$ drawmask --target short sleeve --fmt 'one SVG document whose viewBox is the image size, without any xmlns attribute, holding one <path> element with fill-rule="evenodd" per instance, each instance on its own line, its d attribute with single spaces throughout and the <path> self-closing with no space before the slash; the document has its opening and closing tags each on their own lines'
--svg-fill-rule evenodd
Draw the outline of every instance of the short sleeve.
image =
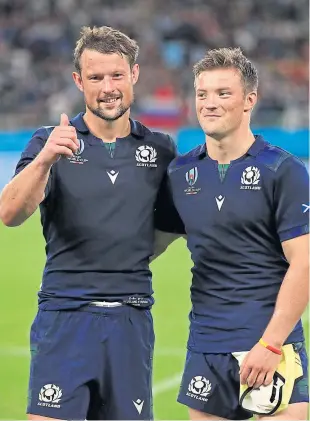
<svg viewBox="0 0 310 421">
<path fill-rule="evenodd" d="M 274 194 L 275 202 L 275 214 L 277 231 L 281 242 L 309 233 L 309 174 L 304 164 L 298 159 L 294 157 L 290 157 L 282 163 L 276 174 L 276 181 Z"/>
<path fill-rule="evenodd" d="M 28 165 L 33 161 L 43 148 L 50 133 L 46 128 L 42 127 L 37 130 L 32 136 L 32 137 L 26 146 L 24 151 L 22 152 L 21 157 L 16 166 L 14 177 L 18 174 Z M 45 194 L 46 198 L 51 188 L 51 173 L 46 187 Z"/>
<path fill-rule="evenodd" d="M 155 229 L 166 232 L 180 234 L 185 234 L 185 230 L 184 225 L 174 205 L 168 178 L 167 174 L 163 179 L 160 190 L 158 194 L 156 203 L 155 208 Z"/>
</svg>

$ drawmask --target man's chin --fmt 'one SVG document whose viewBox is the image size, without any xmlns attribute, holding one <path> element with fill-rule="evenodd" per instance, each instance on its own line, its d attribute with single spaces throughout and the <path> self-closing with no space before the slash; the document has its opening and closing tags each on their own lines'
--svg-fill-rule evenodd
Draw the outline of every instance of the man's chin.
<svg viewBox="0 0 310 421">
<path fill-rule="evenodd" d="M 202 127 L 203 130 L 206 135 L 215 139 L 220 139 L 222 138 L 224 133 L 220 130 L 217 130 L 213 128 L 209 127 Z"/>
<path fill-rule="evenodd" d="M 95 115 L 103 120 L 111 122 L 117 120 L 125 114 L 128 109 L 129 108 L 125 109 L 125 108 L 114 110 L 109 111 L 100 109 L 100 108 L 95 109 L 88 107 L 91 112 Z"/>
<path fill-rule="evenodd" d="M 104 113 L 100 113 L 99 117 L 104 120 L 107 121 L 114 121 L 120 118 L 121 116 L 121 114 L 116 112 L 115 111 L 110 113 L 105 111 Z"/>
<path fill-rule="evenodd" d="M 225 133 L 220 131 L 207 131 L 205 132 L 207 136 L 208 137 L 209 137 L 215 140 L 221 141 L 219 140 L 221 140 L 225 137 Z"/>
</svg>

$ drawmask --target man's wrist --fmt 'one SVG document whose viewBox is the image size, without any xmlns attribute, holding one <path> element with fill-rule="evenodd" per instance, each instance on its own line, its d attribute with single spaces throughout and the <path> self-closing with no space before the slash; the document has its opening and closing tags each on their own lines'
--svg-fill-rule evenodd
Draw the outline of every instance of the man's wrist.
<svg viewBox="0 0 310 421">
<path fill-rule="evenodd" d="M 50 170 L 53 164 L 53 163 L 46 162 L 39 154 L 34 161 L 33 161 L 36 165 L 38 169 L 39 169 L 44 173 L 49 173 Z"/>
<path fill-rule="evenodd" d="M 265 341 L 261 338 L 259 341 L 259 344 L 267 349 L 272 352 L 279 355 L 282 355 L 282 348 L 278 348 L 271 345 Z"/>
<path fill-rule="evenodd" d="M 280 339 L 276 337 L 265 333 L 262 337 L 262 340 L 273 347 L 280 350 L 282 347 L 285 341 Z"/>
</svg>

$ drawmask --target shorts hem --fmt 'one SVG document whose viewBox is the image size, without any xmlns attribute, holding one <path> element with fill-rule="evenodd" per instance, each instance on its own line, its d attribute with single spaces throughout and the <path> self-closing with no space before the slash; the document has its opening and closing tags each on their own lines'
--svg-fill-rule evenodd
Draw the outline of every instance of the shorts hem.
<svg viewBox="0 0 310 421">
<path fill-rule="evenodd" d="M 62 413 L 56 414 L 50 414 L 44 411 L 37 410 L 37 409 L 33 411 L 31 409 L 27 409 L 26 414 L 29 415 L 29 414 L 34 415 L 38 415 L 38 416 L 51 418 L 67 420 L 73 419 L 74 420 L 86 419 L 86 415 L 80 415 L 82 414 L 76 415 L 71 415 L 73 414 L 67 415 Z"/>
<path fill-rule="evenodd" d="M 197 404 L 195 405 L 196 402 L 194 402 L 190 404 L 189 403 L 182 400 L 183 399 L 178 397 L 177 400 L 177 402 L 188 407 L 188 408 L 196 410 L 206 414 L 215 416 L 220 417 L 227 418 L 227 416 L 226 414 L 218 413 L 213 413 L 207 412 L 200 407 L 197 400 Z"/>
<path fill-rule="evenodd" d="M 309 403 L 309 397 L 307 398 L 306 396 L 305 398 L 295 399 L 292 403 L 290 400 L 289 405 L 299 403 Z"/>
<path fill-rule="evenodd" d="M 197 405 L 195 405 L 195 402 L 188 404 L 189 403 L 184 400 L 183 402 L 182 397 L 178 397 L 177 400 L 177 402 L 188 407 L 188 408 L 193 409 L 212 416 L 215 416 L 227 419 L 244 420 L 249 420 L 251 419 L 253 415 L 249 415 L 248 418 L 243 418 L 245 417 L 239 418 L 230 418 L 227 414 L 219 413 L 214 413 L 208 412 L 204 410 L 198 405 L 198 401 L 197 400 Z"/>
</svg>

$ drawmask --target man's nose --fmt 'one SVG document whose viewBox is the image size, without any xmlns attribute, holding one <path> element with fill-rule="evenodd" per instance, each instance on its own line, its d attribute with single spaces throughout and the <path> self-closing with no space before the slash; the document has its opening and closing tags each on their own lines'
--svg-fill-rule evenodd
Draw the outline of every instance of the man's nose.
<svg viewBox="0 0 310 421">
<path fill-rule="evenodd" d="M 113 92 L 114 88 L 114 86 L 113 81 L 109 78 L 104 78 L 102 88 L 103 91 L 107 93 Z"/>
<path fill-rule="evenodd" d="M 217 100 L 216 99 L 214 95 L 210 95 L 204 100 L 203 105 L 205 109 L 211 110 L 215 110 L 218 106 Z"/>
</svg>

